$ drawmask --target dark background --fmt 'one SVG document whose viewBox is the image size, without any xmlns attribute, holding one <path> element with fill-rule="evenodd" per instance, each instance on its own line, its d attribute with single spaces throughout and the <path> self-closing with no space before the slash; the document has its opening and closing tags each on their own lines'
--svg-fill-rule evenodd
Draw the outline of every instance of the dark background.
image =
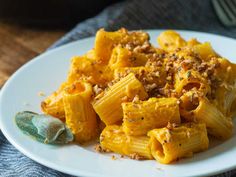
<svg viewBox="0 0 236 177">
<path fill-rule="evenodd" d="M 5 20 L 16 23 L 35 26 L 60 27 L 64 28 L 73 26 L 80 21 L 93 16 L 100 12 L 104 8 L 109 5 L 116 2 L 120 1 L 122 0 L 0 0 L 0 20 Z"/>
</svg>

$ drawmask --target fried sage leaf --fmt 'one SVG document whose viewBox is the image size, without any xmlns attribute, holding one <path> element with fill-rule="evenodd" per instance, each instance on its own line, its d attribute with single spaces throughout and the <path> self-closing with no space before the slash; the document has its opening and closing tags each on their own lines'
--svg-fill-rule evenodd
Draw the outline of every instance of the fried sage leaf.
<svg viewBox="0 0 236 177">
<path fill-rule="evenodd" d="M 25 134 L 29 135 L 34 138 L 38 141 L 45 143 L 54 144 L 65 144 L 70 142 L 73 141 L 73 135 L 69 128 L 67 128 L 65 124 L 60 120 L 51 116 L 42 114 L 37 114 L 32 112 L 26 111 L 22 112 L 20 112 L 16 114 L 15 119 L 17 125 Z"/>
</svg>

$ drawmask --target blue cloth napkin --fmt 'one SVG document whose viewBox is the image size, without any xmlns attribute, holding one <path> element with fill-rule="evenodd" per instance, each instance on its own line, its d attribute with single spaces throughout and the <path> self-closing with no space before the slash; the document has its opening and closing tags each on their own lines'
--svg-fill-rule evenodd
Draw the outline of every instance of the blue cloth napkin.
<svg viewBox="0 0 236 177">
<path fill-rule="evenodd" d="M 116 30 L 120 28 L 120 27 L 124 27 L 130 30 L 149 29 L 182 29 L 199 31 L 218 34 L 231 37 L 236 38 L 236 28 L 227 28 L 222 25 L 214 11 L 213 6 L 210 0 L 199 1 L 193 0 L 147 0 L 131 0 L 116 4 L 109 7 L 95 17 L 88 19 L 83 22 L 78 24 L 73 30 L 63 37 L 53 45 L 49 48 L 53 48 L 76 40 L 94 35 L 99 28 L 104 28 L 107 30 Z"/>
<path fill-rule="evenodd" d="M 131 0 L 112 5 L 94 17 L 86 20 L 80 23 L 71 31 L 50 47 L 49 50 L 62 45 L 76 40 L 94 35 L 99 28 L 104 28 L 108 30 L 115 30 L 121 27 L 125 27 L 130 30 L 141 29 L 166 29 L 170 28 L 177 29 L 184 29 L 209 32 L 236 38 L 236 28 L 226 28 L 221 24 L 216 15 L 210 0 L 199 1 L 193 0 L 168 0 L 164 1 L 160 0 Z M 11 145 L 6 139 L 0 131 L 0 177 L 55 177 L 70 176 L 43 166 L 33 161 L 22 154 Z M 215 175 L 215 177 L 232 177 L 236 172 L 236 171 L 231 171 L 221 174 Z"/>
</svg>

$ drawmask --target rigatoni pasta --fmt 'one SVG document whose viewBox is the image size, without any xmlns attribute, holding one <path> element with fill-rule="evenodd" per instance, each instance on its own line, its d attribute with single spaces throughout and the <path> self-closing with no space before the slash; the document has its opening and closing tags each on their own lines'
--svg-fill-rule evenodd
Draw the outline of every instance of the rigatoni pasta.
<svg viewBox="0 0 236 177">
<path fill-rule="evenodd" d="M 185 40 L 177 32 L 170 30 L 162 32 L 157 39 L 159 47 L 152 46 L 148 33 L 141 31 L 134 31 L 130 32 L 123 28 L 114 32 L 108 32 L 103 29 L 98 30 L 95 39 L 94 47 L 83 55 L 73 57 L 67 79 L 58 90 L 44 100 L 41 105 L 42 109 L 45 113 L 62 119 L 73 132 L 76 142 L 83 143 L 99 138 L 100 147 L 105 151 L 111 151 L 137 159 L 155 159 L 161 163 L 171 163 L 180 159 L 208 149 L 209 141 L 212 136 L 225 141 L 232 136 L 233 128 L 232 117 L 236 112 L 236 65 L 221 56 L 214 50 L 209 42 L 202 43 L 196 39 Z"/>
<path fill-rule="evenodd" d="M 191 123 L 187 124 L 184 124 L 178 127 L 169 127 L 158 129 L 154 129 L 147 133 L 149 137 L 150 135 L 151 152 L 155 159 L 156 159 L 160 162 L 166 164 L 184 157 L 191 157 L 195 151 L 196 152 L 197 152 L 205 150 L 208 148 L 209 142 L 207 134 L 207 132 L 205 124 L 200 124 Z"/>
<path fill-rule="evenodd" d="M 159 44 L 162 49 L 170 51 L 175 49 L 179 47 L 184 47 L 186 45 L 186 41 L 177 33 L 176 32 L 171 30 L 168 30 L 164 32 L 159 35 L 157 39 Z"/>
<path fill-rule="evenodd" d="M 108 125 L 102 132 L 100 136 L 100 139 L 101 145 L 103 149 L 107 149 L 114 152 L 117 152 L 124 155 L 132 156 L 135 158 L 139 158 L 144 159 L 142 158 L 149 159 L 153 159 L 153 157 L 151 154 L 150 148 L 149 139 L 146 135 L 142 136 L 134 136 L 126 135 L 123 130 L 122 126 L 114 125 Z"/>
<path fill-rule="evenodd" d="M 113 70 L 124 67 L 132 67 L 143 66 L 147 62 L 147 58 L 144 54 L 134 53 L 130 52 L 129 50 L 125 48 L 120 45 L 117 45 L 112 51 L 111 57 L 109 61 L 108 66 L 109 66 L 111 70 Z"/>
<path fill-rule="evenodd" d="M 98 61 L 102 62 L 103 63 L 108 63 L 108 62 L 110 59 L 112 51 L 113 48 L 118 45 L 121 44 L 123 45 L 132 44 L 132 46 L 127 46 L 127 48 L 132 47 L 138 47 L 146 43 L 149 43 L 149 35 L 146 33 L 139 31 L 141 32 L 136 31 L 138 32 L 129 33 L 126 29 L 123 28 L 115 32 L 108 32 L 103 29 L 98 30 L 97 34 L 96 32 L 95 44 L 95 48 L 96 56 L 98 57 Z"/>
<path fill-rule="evenodd" d="M 212 45 L 208 42 L 204 42 L 206 43 L 198 44 L 194 46 L 193 47 L 194 52 L 198 54 L 203 60 L 207 60 L 209 58 L 207 57 L 212 57 L 217 56 L 217 55 L 211 46 Z"/>
<path fill-rule="evenodd" d="M 211 89 L 207 81 L 208 80 L 203 77 L 202 77 L 200 73 L 196 71 L 192 70 L 189 70 L 185 71 L 181 71 L 176 74 L 175 75 L 175 89 L 177 93 L 180 93 L 184 91 L 188 91 L 194 88 L 198 89 L 202 93 L 205 95 L 211 92 Z"/>
<path fill-rule="evenodd" d="M 62 83 L 64 84 L 61 84 L 60 88 L 51 95 L 46 98 L 42 103 L 41 101 L 41 108 L 43 112 L 50 115 L 58 118 L 64 120 L 65 118 L 65 113 L 63 101 L 63 95 L 64 89 L 67 85 L 67 83 Z"/>
<path fill-rule="evenodd" d="M 123 115 L 123 128 L 125 133 L 129 135 L 146 135 L 148 131 L 153 129 L 156 128 L 161 128 L 167 126 L 168 123 L 173 123 L 180 124 L 181 120 L 180 121 L 179 106 L 176 98 L 150 98 L 149 100 L 145 101 L 132 102 L 122 103 Z"/>
<path fill-rule="evenodd" d="M 112 77 L 111 76 L 110 72 L 110 68 L 97 62 L 96 60 L 97 58 L 94 53 L 94 51 L 90 51 L 89 53 L 84 55 L 85 56 L 76 56 L 71 59 L 71 63 L 70 70 L 68 74 L 67 81 L 68 83 L 72 83 L 78 80 L 83 80 L 88 82 L 92 84 L 98 84 L 103 85 L 109 82 Z"/>
<path fill-rule="evenodd" d="M 220 85 L 216 90 L 216 97 L 213 103 L 221 112 L 227 116 L 231 116 L 231 108 L 236 98 L 236 88 L 234 87 L 227 87 L 227 85 Z M 225 99 L 222 99 L 223 98 Z"/>
<path fill-rule="evenodd" d="M 72 132 L 75 136 L 75 140 L 80 143 L 83 143 L 93 139 L 96 138 L 98 131 L 98 126 L 96 118 L 96 114 L 93 109 L 91 103 L 90 103 L 92 95 L 92 88 L 91 84 L 84 82 L 76 82 L 66 88 L 65 89 L 63 96 L 64 110 L 65 108 L 66 123 L 68 127 L 72 130 Z"/>
<path fill-rule="evenodd" d="M 123 102 L 132 101 L 135 96 L 137 95 L 142 100 L 146 98 L 147 97 L 147 93 L 145 91 L 143 86 L 139 80 L 137 79 L 133 73 L 131 73 L 125 77 L 118 82 L 116 83 L 107 90 L 106 90 L 100 94 L 96 97 L 93 103 L 93 107 L 94 109 L 101 119 L 106 125 L 110 125 L 122 120 L 123 113 L 122 110 L 121 103 Z"/>
<path fill-rule="evenodd" d="M 221 112 L 205 98 L 203 97 L 204 98 L 200 98 L 198 107 L 193 111 L 194 115 L 195 118 L 197 122 L 201 122 L 205 123 L 209 133 L 210 134 L 218 138 L 222 139 L 226 139 L 230 137 L 231 137 L 233 128 L 233 126 L 231 118 L 227 117 Z"/>
</svg>

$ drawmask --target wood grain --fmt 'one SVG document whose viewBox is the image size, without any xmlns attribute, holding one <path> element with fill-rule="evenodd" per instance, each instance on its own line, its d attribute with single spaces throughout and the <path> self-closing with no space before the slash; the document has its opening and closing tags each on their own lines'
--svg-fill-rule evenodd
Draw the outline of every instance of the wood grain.
<svg viewBox="0 0 236 177">
<path fill-rule="evenodd" d="M 67 32 L 63 30 L 39 29 L 5 23 L 6 22 L 0 22 L 0 89 L 7 79 L 21 66 L 25 63 L 46 50 L 51 44 L 57 40 Z"/>
</svg>

